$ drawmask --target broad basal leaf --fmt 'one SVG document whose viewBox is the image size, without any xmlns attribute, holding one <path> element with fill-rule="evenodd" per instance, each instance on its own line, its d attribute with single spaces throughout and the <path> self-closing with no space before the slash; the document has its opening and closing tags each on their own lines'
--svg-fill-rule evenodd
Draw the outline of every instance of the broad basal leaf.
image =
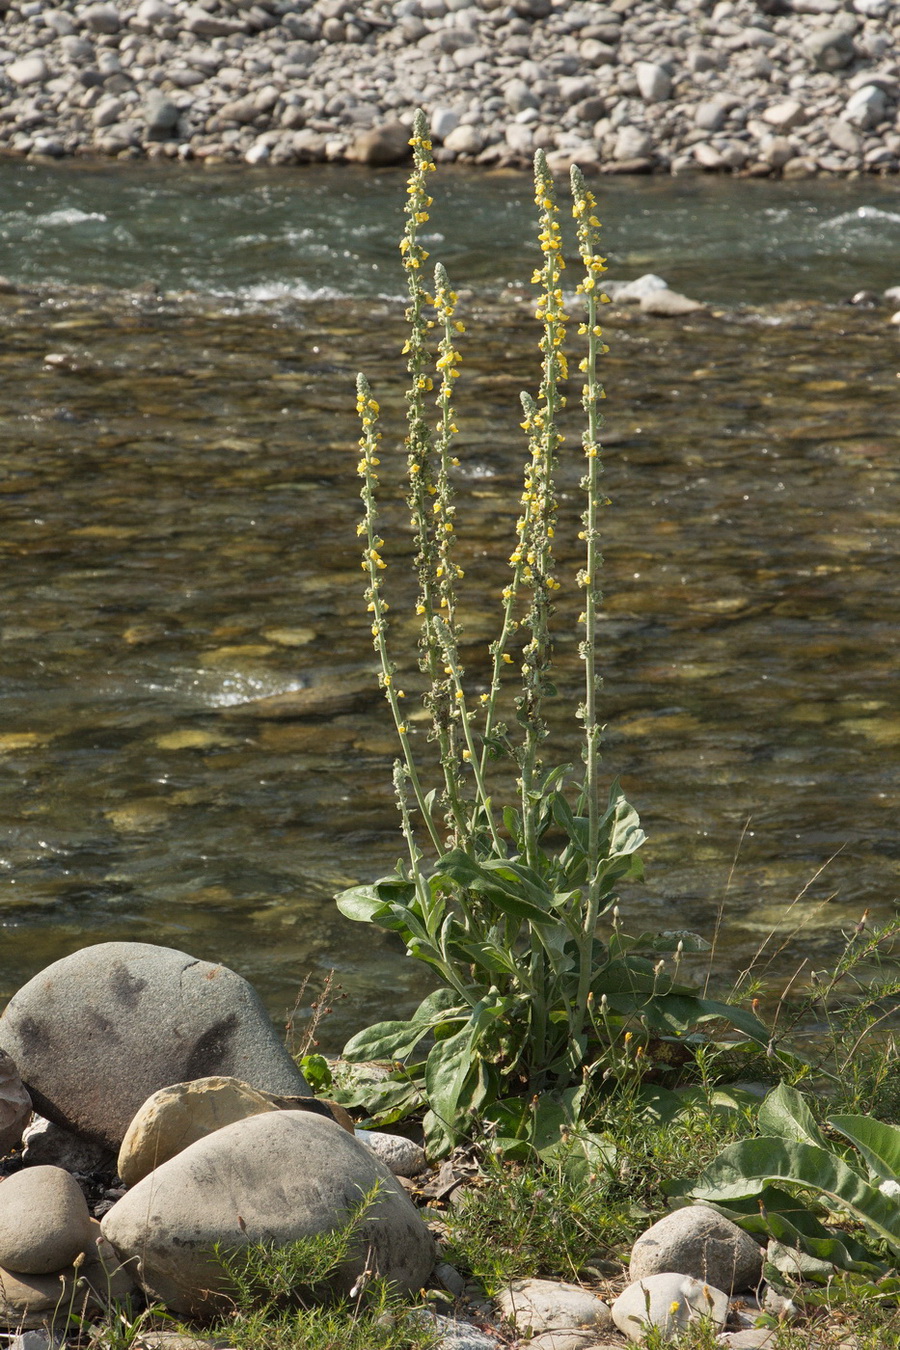
<svg viewBox="0 0 900 1350">
<path fill-rule="evenodd" d="M 759 1128 L 763 1133 L 775 1135 L 789 1141 L 805 1142 L 828 1150 L 828 1145 L 801 1093 L 785 1083 L 781 1083 L 766 1096 L 760 1107 L 758 1117 Z"/>
<path fill-rule="evenodd" d="M 815 1145 L 768 1136 L 729 1145 L 688 1192 L 694 1200 L 716 1203 L 759 1195 L 768 1183 L 790 1182 L 822 1195 L 833 1205 L 846 1209 L 871 1232 L 882 1238 L 894 1252 L 900 1254 L 900 1206 L 884 1195 L 835 1155 Z"/>
<path fill-rule="evenodd" d="M 845 1136 L 857 1147 L 867 1163 L 872 1175 L 883 1180 L 895 1180 L 900 1178 L 900 1127 L 864 1116 L 852 1115 L 837 1115 L 828 1118 L 828 1124 Z"/>
</svg>

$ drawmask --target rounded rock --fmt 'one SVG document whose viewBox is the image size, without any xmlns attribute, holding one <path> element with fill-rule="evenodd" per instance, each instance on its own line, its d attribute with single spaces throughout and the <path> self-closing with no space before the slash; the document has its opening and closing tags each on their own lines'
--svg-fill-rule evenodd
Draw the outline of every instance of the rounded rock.
<svg viewBox="0 0 900 1350">
<path fill-rule="evenodd" d="M 202 961 L 174 949 L 144 943 L 110 942 L 87 947 L 47 967 L 15 994 L 0 1019 L 0 1047 L 12 1055 L 38 1112 L 52 1121 L 116 1152 L 136 1111 L 160 1087 L 213 1075 L 235 1076 L 255 1088 L 287 1096 L 311 1096 L 310 1089 L 279 1038 L 257 993 L 245 980 L 225 967 Z"/>
<path fill-rule="evenodd" d="M 589 1327 L 595 1339 L 597 1334 L 613 1329 L 609 1306 L 591 1291 L 570 1283 L 540 1279 L 525 1279 L 512 1282 L 496 1299 L 497 1305 L 504 1318 L 512 1323 L 520 1334 L 536 1335 L 541 1333 L 567 1331 Z"/>
<path fill-rule="evenodd" d="M 706 1282 L 730 1293 L 755 1288 L 761 1280 L 764 1252 L 748 1233 L 707 1206 L 693 1205 L 672 1211 L 654 1224 L 638 1238 L 632 1249 L 629 1273 L 632 1281 L 674 1270 Z"/>
<path fill-rule="evenodd" d="M 119 1151 L 117 1167 L 119 1177 L 129 1187 L 194 1143 L 217 1130 L 253 1115 L 277 1109 L 265 1096 L 236 1078 L 220 1076 L 212 1076 L 163 1088 L 149 1097 L 131 1121 Z"/>
<path fill-rule="evenodd" d="M 405 1293 L 420 1288 L 431 1272 L 435 1257 L 432 1237 L 394 1176 L 363 1145 L 333 1122 L 302 1111 L 274 1111 L 243 1119 L 199 1140 L 145 1178 L 115 1204 L 102 1219 L 102 1231 L 123 1261 L 138 1258 L 142 1286 L 175 1313 L 197 1317 L 228 1307 L 234 1288 L 213 1251 L 216 1244 L 232 1252 L 259 1241 L 281 1245 L 339 1228 L 372 1190 L 378 1188 L 371 1207 L 360 1221 L 358 1238 L 349 1257 L 328 1281 L 330 1293 L 347 1296 L 367 1264 Z"/>
<path fill-rule="evenodd" d="M 35 1166 L 16 1173 L 0 1183 L 0 1266 L 17 1274 L 44 1275 L 62 1270 L 92 1244 L 90 1216 L 85 1199 L 74 1177 L 63 1169 L 50 1166 Z"/>
<path fill-rule="evenodd" d="M 384 1132 L 359 1129 L 354 1131 L 356 1137 L 382 1161 L 394 1175 L 409 1178 L 417 1176 L 427 1168 L 427 1159 L 424 1151 L 417 1143 L 404 1137 Z"/>
<path fill-rule="evenodd" d="M 690 1323 L 704 1317 L 719 1328 L 724 1326 L 729 1310 L 729 1299 L 725 1293 L 703 1281 L 676 1272 L 661 1272 L 631 1283 L 612 1304 L 611 1313 L 614 1325 L 632 1341 L 643 1342 L 648 1327 L 659 1327 L 664 1336 L 673 1337 Z"/>
<path fill-rule="evenodd" d="M 98 34 L 112 35 L 119 32 L 121 21 L 119 13 L 113 6 L 104 4 L 98 4 L 87 7 L 82 16 L 85 23 L 90 30 Z"/>
</svg>

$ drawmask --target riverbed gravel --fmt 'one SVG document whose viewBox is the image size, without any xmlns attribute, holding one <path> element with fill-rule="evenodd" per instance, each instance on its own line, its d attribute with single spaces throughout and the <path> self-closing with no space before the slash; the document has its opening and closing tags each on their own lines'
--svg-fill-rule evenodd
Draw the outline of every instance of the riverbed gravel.
<svg viewBox="0 0 900 1350">
<path fill-rule="evenodd" d="M 417 105 L 428 112 L 439 160 L 524 168 L 540 146 L 558 172 L 575 160 L 588 171 L 685 173 L 690 170 L 795 177 L 819 174 L 894 173 L 900 166 L 900 5 L 887 0 L 626 0 L 368 0 L 138 0 L 0 0 L 0 155 L 51 157 L 83 155 L 285 165 L 314 161 L 398 162 L 407 152 L 407 129 Z"/>
</svg>

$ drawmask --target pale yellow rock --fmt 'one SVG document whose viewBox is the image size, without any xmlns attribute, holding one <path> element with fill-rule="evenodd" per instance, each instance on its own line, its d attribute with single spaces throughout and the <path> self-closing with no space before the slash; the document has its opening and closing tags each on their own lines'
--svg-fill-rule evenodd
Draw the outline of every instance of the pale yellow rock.
<svg viewBox="0 0 900 1350">
<path fill-rule="evenodd" d="M 217 1130 L 248 1117 L 279 1109 L 267 1096 L 234 1077 L 214 1076 L 172 1085 L 161 1089 L 150 1096 L 134 1116 L 123 1139 L 118 1158 L 118 1174 L 127 1186 L 133 1186 L 157 1167 L 174 1157 L 187 1147 Z"/>
</svg>

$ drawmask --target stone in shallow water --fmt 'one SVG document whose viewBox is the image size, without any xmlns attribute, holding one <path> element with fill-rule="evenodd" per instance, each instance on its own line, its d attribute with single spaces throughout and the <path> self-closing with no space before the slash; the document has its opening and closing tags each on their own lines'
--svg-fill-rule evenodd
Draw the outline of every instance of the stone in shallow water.
<svg viewBox="0 0 900 1350">
<path fill-rule="evenodd" d="M 0 1020 L 0 1046 L 14 1057 L 37 1109 L 50 1120 L 116 1152 L 135 1113 L 151 1094 L 170 1084 L 218 1074 L 237 1077 L 254 1087 L 288 1096 L 311 1096 L 304 1078 L 281 1043 L 258 995 L 244 979 L 225 967 L 202 961 L 180 951 L 151 944 L 112 942 L 88 947 L 45 968 L 13 997 Z"/>
</svg>

